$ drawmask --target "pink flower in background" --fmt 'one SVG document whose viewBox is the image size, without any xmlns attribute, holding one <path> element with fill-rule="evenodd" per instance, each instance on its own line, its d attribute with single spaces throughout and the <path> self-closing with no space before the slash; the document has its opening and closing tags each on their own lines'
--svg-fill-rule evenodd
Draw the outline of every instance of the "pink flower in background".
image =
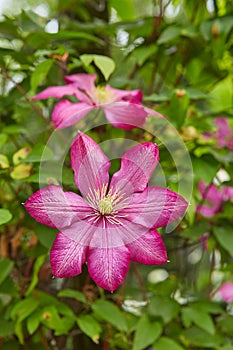
<svg viewBox="0 0 233 350">
<path fill-rule="evenodd" d="M 159 153 L 157 145 L 149 142 L 140 144 L 128 150 L 122 157 L 120 170 L 114 174 L 110 181 L 108 171 L 110 167 L 110 162 L 97 144 L 89 137 L 79 132 L 72 145 L 71 152 L 71 160 L 75 182 L 82 196 L 72 192 L 64 192 L 60 186 L 50 186 L 34 193 L 25 203 L 25 208 L 34 219 L 43 224 L 60 229 L 52 248 L 50 256 L 52 271 L 55 277 L 71 277 L 81 273 L 82 265 L 87 262 L 89 274 L 98 285 L 108 290 L 113 291 L 121 284 L 125 277 L 129 267 L 130 260 L 145 264 L 162 264 L 167 262 L 166 248 L 156 228 L 164 226 L 183 215 L 187 207 L 187 203 L 179 194 L 167 189 L 154 186 L 148 186 L 148 182 L 159 159 Z"/>
<path fill-rule="evenodd" d="M 217 128 L 216 132 L 205 133 L 204 136 L 214 138 L 216 138 L 217 142 L 217 146 L 220 148 L 226 147 L 230 150 L 233 150 L 233 131 L 230 127 L 230 125 L 228 119 L 221 117 L 223 118 L 215 118 L 214 122 L 217 127 Z"/>
<path fill-rule="evenodd" d="M 232 302 L 233 300 L 233 282 L 226 282 L 221 285 L 221 287 L 217 290 L 216 295 L 217 295 L 224 301 L 228 303 Z"/>
<path fill-rule="evenodd" d="M 103 110 L 108 121 L 115 127 L 128 130 L 137 127 L 143 126 L 148 115 L 154 115 L 158 117 L 163 117 L 162 115 L 151 109 L 147 108 L 142 105 L 142 92 L 139 90 L 126 91 L 113 88 L 108 85 L 104 86 L 95 86 L 94 82 L 96 78 L 96 74 L 73 74 L 75 75 L 65 76 L 66 85 L 62 86 L 52 86 L 47 88 L 33 98 L 35 100 L 46 99 L 50 97 L 61 98 L 67 95 L 74 95 L 80 102 L 70 102 L 69 100 L 65 99 L 59 102 L 55 107 L 52 114 L 52 119 L 56 128 L 62 129 L 74 124 L 84 117 L 93 109 L 101 109 Z"/>
<path fill-rule="evenodd" d="M 211 217 L 218 213 L 220 213 L 222 209 L 222 206 L 224 202 L 229 200 L 233 202 L 233 187 L 225 186 L 221 186 L 223 187 L 219 188 L 213 184 L 207 185 L 206 185 L 204 181 L 200 181 L 199 184 L 199 191 L 203 199 L 203 200 L 208 202 L 208 204 L 199 204 L 196 209 L 196 211 L 206 217 Z"/>
</svg>

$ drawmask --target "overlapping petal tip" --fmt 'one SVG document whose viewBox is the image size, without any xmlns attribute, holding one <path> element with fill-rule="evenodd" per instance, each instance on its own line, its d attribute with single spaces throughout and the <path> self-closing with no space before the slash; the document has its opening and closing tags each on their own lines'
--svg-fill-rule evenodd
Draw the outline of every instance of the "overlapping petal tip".
<svg viewBox="0 0 233 350">
<path fill-rule="evenodd" d="M 65 76 L 64 79 L 68 84 L 73 84 L 78 88 L 85 91 L 90 92 L 95 86 L 94 82 L 96 79 L 96 74 L 91 74 L 79 73 L 81 74 L 76 74 Z"/>
<path fill-rule="evenodd" d="M 50 261 L 53 275 L 58 278 L 71 277 L 78 275 L 82 272 L 82 266 L 86 260 L 86 255 L 88 248 L 80 244 L 76 241 L 71 240 L 67 236 L 60 232 L 57 236 L 53 244 L 50 254 Z"/>
<path fill-rule="evenodd" d="M 112 248 L 90 248 L 88 252 L 87 262 L 88 264 L 88 270 L 91 277 L 95 282 L 97 284 L 101 287 L 112 292 L 118 288 L 125 278 L 129 267 L 130 259 L 130 253 L 127 247 L 123 246 L 122 247 Z"/>
<path fill-rule="evenodd" d="M 65 128 L 72 125 L 76 123 L 90 112 L 93 108 L 93 106 L 91 106 L 85 103 L 81 102 L 77 103 L 73 103 L 67 100 L 62 100 L 56 104 L 52 113 L 52 119 L 56 128 L 59 129 Z"/>
<path fill-rule="evenodd" d="M 77 90 L 75 86 L 73 85 L 67 85 L 63 86 L 52 86 L 47 88 L 32 98 L 32 100 L 38 100 L 47 99 L 51 97 L 57 98 L 61 98 L 66 95 L 75 95 L 76 90 Z"/>
<path fill-rule="evenodd" d="M 121 159 L 121 167 L 119 171 L 114 174 L 111 181 L 110 188 L 113 188 L 114 190 L 118 190 L 126 195 L 129 195 L 136 192 L 141 192 L 147 187 L 148 183 L 153 171 L 157 164 L 159 160 L 159 152 L 158 147 L 156 144 L 148 142 L 139 144 L 133 147 L 124 154 Z"/>
<path fill-rule="evenodd" d="M 72 167 L 74 171 L 74 176 L 76 185 L 84 196 L 86 196 L 91 193 L 95 193 L 95 191 L 102 191 L 103 185 L 107 186 L 109 179 L 109 175 L 108 171 L 111 165 L 109 160 L 102 151 L 100 147 L 88 136 L 80 132 L 79 132 L 72 145 L 71 150 L 71 159 Z"/>
<path fill-rule="evenodd" d="M 142 102 L 143 95 L 141 90 L 124 90 L 113 88 L 109 85 L 106 85 L 106 90 L 113 93 L 117 100 L 122 100 L 141 104 Z"/>
<path fill-rule="evenodd" d="M 149 231 L 127 246 L 130 251 L 130 259 L 137 262 L 144 264 L 154 264 L 158 265 L 167 263 L 167 255 L 166 248 L 161 237 L 159 233 L 154 229 Z"/>
<path fill-rule="evenodd" d="M 127 219 L 132 222 L 137 223 L 145 227 L 150 228 L 157 228 L 165 226 L 181 217 L 185 212 L 187 208 L 188 204 L 184 198 L 178 194 L 168 189 L 154 186 L 151 186 L 142 193 L 137 193 L 133 194 L 131 198 L 131 202 L 128 207 L 124 209 L 124 213 L 127 215 Z"/>
<path fill-rule="evenodd" d="M 74 193 L 70 192 L 63 192 L 62 188 L 58 186 L 50 186 L 34 193 L 24 204 L 25 207 L 29 214 L 38 222 L 51 227 L 62 228 L 70 225 L 74 220 L 81 219 L 91 210 L 90 206 L 78 195 Z"/>
<path fill-rule="evenodd" d="M 216 186 L 214 184 L 206 185 L 204 181 L 200 181 L 198 185 L 199 191 L 202 196 L 204 200 L 206 200 L 215 205 L 219 205 L 219 201 L 221 201 L 221 198 L 222 196 L 220 192 Z"/>
<path fill-rule="evenodd" d="M 102 107 L 105 113 L 105 115 L 108 121 L 115 127 L 126 130 L 130 130 L 136 127 L 141 127 L 145 124 L 146 120 L 147 114 L 143 106 L 142 105 L 129 102 L 119 101 L 121 102 L 116 102 L 104 105 Z"/>
</svg>

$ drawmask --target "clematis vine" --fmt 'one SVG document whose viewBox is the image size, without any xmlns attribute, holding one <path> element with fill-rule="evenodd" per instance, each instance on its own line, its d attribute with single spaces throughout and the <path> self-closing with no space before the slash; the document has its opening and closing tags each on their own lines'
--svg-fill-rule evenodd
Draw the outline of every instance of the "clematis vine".
<svg viewBox="0 0 233 350">
<path fill-rule="evenodd" d="M 200 181 L 199 184 L 199 191 L 204 201 L 208 203 L 204 204 L 199 204 L 196 209 L 196 212 L 200 213 L 204 216 L 207 217 L 211 217 L 218 213 L 220 213 L 222 210 L 223 203 L 229 200 L 233 202 L 233 187 L 225 186 L 221 186 L 223 187 L 219 188 L 213 184 L 207 185 L 206 185 L 204 181 Z"/>
<path fill-rule="evenodd" d="M 87 262 L 89 274 L 98 285 L 106 290 L 113 291 L 122 283 L 128 271 L 130 260 L 145 264 L 163 264 L 167 262 L 167 255 L 165 246 L 157 229 L 168 224 L 183 215 L 187 207 L 187 203 L 182 196 L 168 189 L 154 186 L 148 186 L 148 182 L 159 159 L 159 153 L 157 145 L 150 142 L 139 144 L 126 151 L 121 160 L 121 168 L 110 179 L 109 175 L 110 161 L 95 142 L 88 136 L 80 132 L 76 137 L 71 148 L 71 162 L 74 173 L 75 184 L 82 195 L 71 192 L 64 192 L 60 186 L 49 186 L 34 193 L 25 203 L 25 208 L 34 219 L 45 225 L 58 228 L 59 232 L 52 246 L 50 257 L 52 272 L 55 277 L 72 277 L 81 273 L 83 264 Z"/>
<path fill-rule="evenodd" d="M 233 131 L 230 127 L 230 125 L 228 119 L 221 117 L 223 118 L 215 118 L 214 122 L 217 128 L 217 129 L 215 132 L 205 133 L 204 136 L 210 138 L 216 138 L 217 142 L 217 146 L 220 148 L 226 147 L 227 148 L 230 150 L 233 150 Z"/>
<path fill-rule="evenodd" d="M 76 97 L 80 102 L 71 102 L 66 99 L 64 99 L 57 103 L 52 113 L 52 120 L 56 128 L 61 129 L 73 125 L 85 116 L 92 110 L 96 109 L 97 110 L 101 109 L 103 110 L 108 121 L 115 127 L 127 130 L 137 127 L 143 126 L 148 115 L 153 115 L 159 117 L 164 117 L 157 112 L 142 105 L 142 92 L 139 90 L 131 90 L 131 91 L 116 89 L 108 85 L 104 86 L 95 86 L 96 74 L 73 74 L 75 75 L 65 76 L 66 85 L 60 86 L 52 86 L 47 88 L 33 98 L 35 100 L 46 99 L 50 97 L 60 98 L 71 95 Z"/>
<path fill-rule="evenodd" d="M 216 296 L 220 297 L 221 299 L 227 303 L 231 303 L 233 300 L 233 282 L 224 282 L 219 288 L 216 293 Z"/>
</svg>

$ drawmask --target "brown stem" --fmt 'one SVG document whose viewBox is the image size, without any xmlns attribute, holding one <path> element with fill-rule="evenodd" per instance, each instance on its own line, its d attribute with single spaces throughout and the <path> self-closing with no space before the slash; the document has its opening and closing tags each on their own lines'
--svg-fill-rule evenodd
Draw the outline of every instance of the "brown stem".
<svg viewBox="0 0 233 350">
<path fill-rule="evenodd" d="M 137 268 L 135 264 L 133 262 L 132 265 L 133 269 L 138 281 L 140 288 L 144 301 L 148 301 L 148 300 L 145 289 L 142 278 L 141 277 L 140 273 L 139 273 Z"/>
<path fill-rule="evenodd" d="M 5 78 L 11 81 L 17 89 L 24 97 L 26 100 L 32 107 L 42 118 L 47 124 L 48 125 L 50 126 L 50 122 L 46 119 L 42 112 L 35 104 L 27 95 L 24 89 L 16 82 L 14 80 L 8 73 L 4 67 L 0 66 L 0 70 L 1 70 Z"/>
</svg>

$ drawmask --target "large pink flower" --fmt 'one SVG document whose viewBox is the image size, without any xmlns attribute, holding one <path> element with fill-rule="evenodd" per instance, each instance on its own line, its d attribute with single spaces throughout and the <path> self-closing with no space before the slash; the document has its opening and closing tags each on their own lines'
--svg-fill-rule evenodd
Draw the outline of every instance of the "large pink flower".
<svg viewBox="0 0 233 350">
<path fill-rule="evenodd" d="M 217 289 L 216 295 L 218 296 L 227 303 L 229 303 L 233 301 L 233 282 L 224 282 L 218 290 Z"/>
<path fill-rule="evenodd" d="M 199 184 L 199 191 L 203 199 L 208 204 L 199 204 L 196 209 L 196 211 L 206 217 L 211 217 L 218 213 L 220 213 L 224 202 L 229 200 L 233 202 L 233 187 L 225 186 L 221 186 L 223 187 L 219 188 L 213 184 L 207 185 L 206 185 L 204 181 L 200 181 Z"/>
<path fill-rule="evenodd" d="M 76 123 L 86 115 L 93 109 L 102 109 L 109 122 L 116 127 L 127 130 L 136 127 L 141 127 L 145 123 L 147 115 L 154 115 L 158 117 L 164 117 L 157 112 L 142 105 L 142 92 L 139 90 L 126 91 L 113 88 L 108 85 L 104 86 L 95 86 L 94 82 L 96 78 L 96 74 L 73 74 L 75 75 L 65 76 L 66 85 L 62 86 L 52 86 L 47 88 L 33 98 L 35 100 L 46 99 L 50 97 L 61 98 L 67 95 L 75 95 L 79 101 L 75 103 L 65 99 L 59 102 L 55 107 L 52 114 L 52 119 L 57 129 L 65 128 Z"/>
<path fill-rule="evenodd" d="M 156 228 L 164 226 L 183 215 L 188 203 L 178 194 L 168 189 L 154 186 L 148 187 L 148 182 L 159 158 L 157 145 L 152 143 L 143 143 L 129 149 L 122 157 L 120 170 L 114 174 L 110 181 L 108 171 L 111 163 L 96 143 L 89 137 L 79 132 L 72 145 L 71 152 L 71 159 L 75 182 L 82 195 L 70 192 L 64 192 L 60 186 L 50 186 L 36 192 L 26 201 L 25 206 L 30 215 L 40 223 L 60 229 L 52 248 L 50 258 L 53 273 L 55 277 L 70 277 L 80 274 L 83 263 L 87 262 L 89 272 L 93 280 L 100 286 L 111 291 L 115 290 L 122 282 L 126 275 L 131 260 L 145 264 L 162 264 L 167 262 L 166 248 Z"/>
</svg>

